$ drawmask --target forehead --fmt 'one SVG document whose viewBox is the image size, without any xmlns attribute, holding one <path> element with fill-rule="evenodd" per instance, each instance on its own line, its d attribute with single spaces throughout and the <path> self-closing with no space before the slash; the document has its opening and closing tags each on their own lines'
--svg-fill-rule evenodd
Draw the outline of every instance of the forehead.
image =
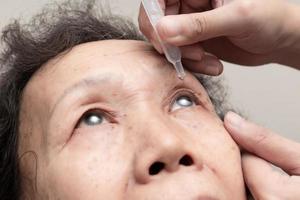
<svg viewBox="0 0 300 200">
<path fill-rule="evenodd" d="M 50 61 L 42 67 L 40 71 L 33 78 L 32 83 L 37 82 L 45 87 L 50 86 L 55 89 L 55 93 L 59 93 L 59 90 L 69 86 L 89 76 L 97 76 L 101 78 L 124 80 L 128 82 L 142 76 L 147 77 L 155 78 L 159 79 L 164 77 L 167 78 L 166 74 L 174 74 L 174 70 L 170 64 L 149 45 L 146 43 L 141 41 L 119 40 L 109 40 L 105 41 L 101 41 L 88 43 L 80 45 Z"/>
<path fill-rule="evenodd" d="M 121 80 L 122 84 L 131 87 L 138 87 L 140 88 L 155 84 L 167 83 L 176 80 L 176 73 L 172 66 L 148 44 L 141 41 L 119 40 L 107 40 L 87 43 L 79 45 L 49 61 L 34 75 L 25 88 L 24 95 L 25 99 L 37 102 L 43 102 L 43 106 L 47 105 L 51 106 L 65 91 L 69 87 L 89 77 L 96 77 L 100 79 L 105 83 L 105 80 L 110 80 L 110 83 L 114 82 L 119 85 Z"/>
<path fill-rule="evenodd" d="M 111 72 L 117 74 L 121 69 L 121 72 L 131 70 L 135 70 L 138 74 L 141 70 L 145 70 L 145 66 L 153 65 L 169 65 L 164 58 L 156 53 L 153 48 L 146 43 L 141 41 L 117 40 L 108 40 L 106 41 L 102 41 L 87 43 L 78 46 L 66 53 L 49 62 L 43 67 L 44 71 L 53 72 L 57 75 L 61 74 L 64 78 L 66 76 L 66 72 L 75 75 L 84 75 L 81 73 L 87 74 L 91 71 L 98 71 L 103 73 L 107 72 Z M 135 66 L 140 66 L 138 68 Z"/>
</svg>

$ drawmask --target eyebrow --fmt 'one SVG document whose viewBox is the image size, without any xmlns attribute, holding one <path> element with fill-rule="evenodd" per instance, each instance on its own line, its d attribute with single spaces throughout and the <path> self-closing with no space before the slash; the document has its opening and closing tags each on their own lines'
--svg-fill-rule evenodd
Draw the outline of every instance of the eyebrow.
<svg viewBox="0 0 300 200">
<path fill-rule="evenodd" d="M 112 79 L 112 75 L 110 74 L 103 74 L 105 75 L 94 76 L 83 79 L 69 87 L 70 88 L 65 89 L 63 93 L 58 99 L 55 103 L 50 113 L 52 115 L 56 108 L 66 97 L 79 90 L 85 89 L 91 87 L 91 86 L 93 87 L 109 83 Z"/>
</svg>

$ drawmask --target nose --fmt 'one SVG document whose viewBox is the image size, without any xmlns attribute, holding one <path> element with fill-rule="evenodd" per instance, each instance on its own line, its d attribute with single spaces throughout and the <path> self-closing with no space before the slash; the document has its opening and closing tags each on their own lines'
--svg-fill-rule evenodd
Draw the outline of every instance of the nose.
<svg viewBox="0 0 300 200">
<path fill-rule="evenodd" d="M 157 177 L 164 174 L 171 174 L 181 169 L 179 168 L 195 167 L 195 169 L 202 169 L 202 164 L 201 159 L 196 152 L 196 148 L 193 144 L 193 140 L 188 138 L 188 134 L 181 128 L 167 121 L 160 120 L 154 123 L 153 121 L 151 127 L 147 126 L 143 129 L 143 133 L 140 133 L 141 136 L 140 147 L 136 154 L 135 161 L 135 176 L 136 180 L 140 183 L 145 184 Z"/>
</svg>

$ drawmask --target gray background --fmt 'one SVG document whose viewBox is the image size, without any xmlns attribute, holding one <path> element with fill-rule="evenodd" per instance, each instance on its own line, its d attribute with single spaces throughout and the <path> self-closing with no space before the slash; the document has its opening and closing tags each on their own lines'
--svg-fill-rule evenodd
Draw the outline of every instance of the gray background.
<svg viewBox="0 0 300 200">
<path fill-rule="evenodd" d="M 231 103 L 244 111 L 250 119 L 267 127 L 287 137 L 300 141 L 300 72 L 290 68 L 273 64 L 255 68 L 241 67 L 231 64 L 225 63 L 225 71 L 224 75 L 226 80 L 226 84 L 229 86 L 230 98 Z M 42 6 L 51 0 L 0 0 L 0 29 L 13 18 L 18 17 L 27 18 L 37 12 Z M 128 16 L 132 18 L 136 21 L 140 0 L 109 0 L 112 10 L 116 13 Z M 300 0 L 293 0 L 297 3 L 300 3 Z"/>
</svg>

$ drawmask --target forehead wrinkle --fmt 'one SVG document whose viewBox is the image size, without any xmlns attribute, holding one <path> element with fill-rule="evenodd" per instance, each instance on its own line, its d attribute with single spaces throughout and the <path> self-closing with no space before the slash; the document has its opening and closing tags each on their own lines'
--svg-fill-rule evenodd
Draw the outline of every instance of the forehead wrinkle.
<svg viewBox="0 0 300 200">
<path fill-rule="evenodd" d="M 52 115 L 55 110 L 55 109 L 60 102 L 67 96 L 68 96 L 75 91 L 93 86 L 100 85 L 104 83 L 105 82 L 111 82 L 111 80 L 113 76 L 113 74 L 100 74 L 101 77 L 97 76 L 91 77 L 86 78 L 74 84 L 70 87 L 64 90 L 63 93 L 54 104 L 53 108 L 51 109 L 50 110 L 50 115 Z M 153 48 L 149 47 L 150 48 L 142 48 L 144 49 L 138 48 L 124 51 L 106 55 L 107 56 L 114 56 L 127 54 L 132 53 L 141 53 L 141 52 L 149 54 L 157 54 L 154 56 L 160 56 Z M 166 65 L 166 63 L 169 63 L 164 59 L 159 59 L 159 65 Z"/>
</svg>

